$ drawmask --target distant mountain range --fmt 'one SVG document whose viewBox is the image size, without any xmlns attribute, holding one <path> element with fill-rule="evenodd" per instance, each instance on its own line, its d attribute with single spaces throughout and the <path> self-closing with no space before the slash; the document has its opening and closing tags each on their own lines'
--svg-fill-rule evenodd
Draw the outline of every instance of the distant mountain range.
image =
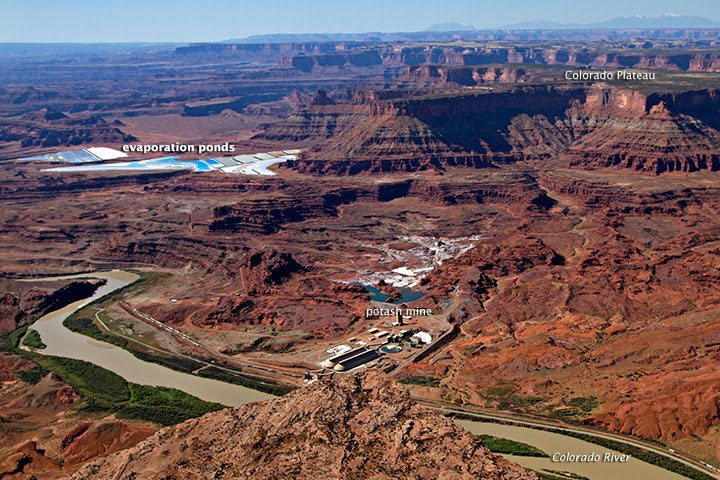
<svg viewBox="0 0 720 480">
<path fill-rule="evenodd" d="M 444 41 L 464 38 L 471 39 L 486 39 L 497 32 L 524 30 L 546 31 L 561 30 L 649 30 L 680 29 L 711 29 L 720 28 L 720 22 L 704 17 L 668 14 L 654 17 L 641 16 L 617 17 L 603 22 L 583 23 L 561 23 L 542 20 L 509 24 L 492 28 L 479 28 L 454 22 L 441 23 L 433 25 L 422 31 L 410 32 L 321 33 L 307 33 L 303 34 L 289 33 L 254 35 L 239 39 L 225 40 L 224 43 L 275 43 L 298 42 L 333 42 L 337 41 L 360 42 L 425 41 Z M 495 36 L 503 36 L 505 33 L 499 33 Z M 491 32 L 489 35 L 482 32 Z"/>
<path fill-rule="evenodd" d="M 477 28 L 471 25 L 463 25 L 458 23 L 452 22 L 445 23 L 441 23 L 433 25 L 423 31 L 442 32 L 467 31 L 479 30 Z"/>
<path fill-rule="evenodd" d="M 540 29 L 549 30 L 572 29 L 661 29 L 684 28 L 720 28 L 720 23 L 705 17 L 680 15 L 676 14 L 667 14 L 653 17 L 641 16 L 617 17 L 603 22 L 583 23 L 560 23 L 549 21 L 536 21 L 515 23 L 502 26 L 498 29 L 507 30 L 531 30 Z"/>
</svg>

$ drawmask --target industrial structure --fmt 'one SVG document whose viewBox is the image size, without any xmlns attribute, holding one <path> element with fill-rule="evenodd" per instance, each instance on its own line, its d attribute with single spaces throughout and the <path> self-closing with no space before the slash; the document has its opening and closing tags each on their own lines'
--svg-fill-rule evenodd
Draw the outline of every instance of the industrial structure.
<svg viewBox="0 0 720 480">
<path fill-rule="evenodd" d="M 381 356 L 377 350 L 369 348 L 365 346 L 362 346 L 349 351 L 329 358 L 322 362 L 321 366 L 326 369 L 331 369 L 337 372 L 344 372 L 365 364 L 374 360 Z"/>
<path fill-rule="evenodd" d="M 338 363 L 333 367 L 335 371 L 341 372 L 348 371 L 365 364 L 377 359 L 380 358 L 380 354 L 375 350 L 367 350 L 363 352 L 356 355 L 343 360 Z"/>
<path fill-rule="evenodd" d="M 363 346 L 344 353 L 331 357 L 322 362 L 321 365 L 324 368 L 328 369 L 332 369 L 345 360 L 365 352 L 369 349 Z"/>
</svg>

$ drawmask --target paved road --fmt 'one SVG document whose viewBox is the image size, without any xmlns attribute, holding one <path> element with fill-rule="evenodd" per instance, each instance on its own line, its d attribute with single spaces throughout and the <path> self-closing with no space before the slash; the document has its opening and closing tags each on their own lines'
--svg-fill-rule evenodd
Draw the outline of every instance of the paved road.
<svg viewBox="0 0 720 480">
<path fill-rule="evenodd" d="M 573 427 L 533 418 L 492 412 L 467 410 L 446 406 L 440 403 L 414 398 L 415 401 L 431 409 L 442 412 L 463 414 L 486 420 L 497 421 L 502 421 L 532 428 L 540 427 L 549 428 L 562 432 L 573 432 L 624 443 L 648 451 L 658 454 L 682 463 L 698 471 L 711 476 L 718 477 L 718 471 L 711 468 L 699 461 L 678 453 L 674 453 L 650 443 L 625 436 L 602 432 L 580 427 Z"/>
<path fill-rule="evenodd" d="M 139 345 L 143 347 L 171 357 L 181 357 L 204 365 L 191 373 L 196 375 L 201 370 L 211 367 L 221 370 L 243 379 L 242 373 L 215 363 L 210 362 L 175 351 L 170 351 L 152 346 L 129 336 L 111 330 L 99 316 L 99 313 L 103 312 L 106 309 L 96 309 L 95 318 L 110 335 L 116 336 L 124 339 L 128 341 Z M 269 386 L 276 386 L 276 384 L 263 382 L 258 376 L 256 381 L 260 383 L 264 383 Z"/>
<path fill-rule="evenodd" d="M 414 353 L 411 357 L 409 357 L 402 362 L 388 374 L 391 377 L 395 377 L 401 372 L 410 364 L 416 361 L 417 357 L 425 353 L 429 349 L 433 348 L 437 343 L 444 341 L 447 336 L 454 333 L 454 328 L 452 327 L 444 332 L 438 337 L 434 341 L 427 345 L 419 351 Z"/>
</svg>

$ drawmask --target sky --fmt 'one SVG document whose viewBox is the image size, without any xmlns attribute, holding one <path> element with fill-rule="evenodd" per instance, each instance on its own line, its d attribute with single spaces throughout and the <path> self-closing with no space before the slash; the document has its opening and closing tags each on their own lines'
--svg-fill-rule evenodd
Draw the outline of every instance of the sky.
<svg viewBox="0 0 720 480">
<path fill-rule="evenodd" d="M 601 21 L 618 16 L 643 15 L 652 16 L 670 13 L 700 16 L 720 20 L 720 1 L 712 0 L 392 0 L 196 0 L 0 0 L 0 42 L 166 42 L 217 41 L 267 33 L 366 32 L 370 31 L 397 32 L 423 30 L 436 23 L 455 22 L 486 28 L 525 21 L 546 20 L 564 23 Z"/>
</svg>

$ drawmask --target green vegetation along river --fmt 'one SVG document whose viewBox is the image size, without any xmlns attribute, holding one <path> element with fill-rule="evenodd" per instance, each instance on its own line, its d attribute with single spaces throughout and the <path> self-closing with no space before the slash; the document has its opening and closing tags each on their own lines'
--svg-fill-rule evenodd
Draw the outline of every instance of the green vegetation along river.
<svg viewBox="0 0 720 480">
<path fill-rule="evenodd" d="M 519 426 L 495 423 L 458 420 L 459 424 L 466 430 L 477 435 L 489 435 L 525 443 L 535 447 L 548 454 L 550 458 L 510 455 L 504 455 L 509 459 L 525 467 L 541 472 L 568 472 L 592 480 L 616 480 L 620 479 L 649 480 L 688 480 L 685 477 L 631 457 L 625 462 L 594 461 L 590 462 L 571 462 L 553 461 L 552 456 L 557 453 L 570 453 L 576 455 L 584 455 L 594 453 L 602 458 L 607 452 L 618 456 L 618 453 L 603 447 L 561 434 Z"/>
<path fill-rule="evenodd" d="M 74 312 L 94 301 L 137 280 L 138 276 L 134 273 L 122 271 L 112 271 L 70 276 L 60 278 L 98 278 L 105 279 L 107 283 L 96 290 L 93 296 L 44 315 L 32 325 L 32 329 L 36 330 L 46 348 L 36 351 L 41 354 L 87 361 L 117 374 L 129 382 L 144 385 L 167 387 L 180 390 L 204 400 L 230 406 L 235 406 L 254 401 L 269 399 L 271 395 L 237 385 L 183 373 L 156 364 L 143 361 L 122 348 L 99 341 L 69 330 L 63 325 L 63 321 Z"/>
</svg>

